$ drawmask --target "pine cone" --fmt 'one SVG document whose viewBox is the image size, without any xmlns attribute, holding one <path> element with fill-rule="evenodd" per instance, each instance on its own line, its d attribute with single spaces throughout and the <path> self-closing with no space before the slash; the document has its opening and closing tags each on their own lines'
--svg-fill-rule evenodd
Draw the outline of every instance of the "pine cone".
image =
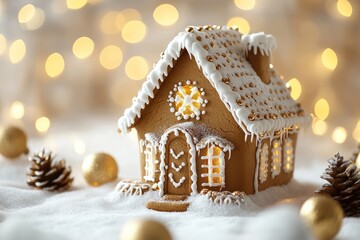
<svg viewBox="0 0 360 240">
<path fill-rule="evenodd" d="M 27 181 L 28 185 L 38 189 L 42 189 L 48 191 L 63 191 L 69 188 L 73 182 L 73 178 L 70 176 L 71 172 L 71 168 L 66 166 L 64 158 L 58 161 L 53 161 L 56 157 L 50 152 L 46 152 L 44 148 L 43 150 L 29 157 L 29 161 L 32 163 L 28 170 L 27 175 Z"/>
<path fill-rule="evenodd" d="M 321 189 L 317 190 L 316 193 L 321 194 L 325 194 L 329 195 L 334 199 L 338 201 L 342 207 L 346 216 L 360 216 L 360 171 L 352 160 L 346 160 L 338 153 L 332 158 L 328 160 L 330 165 L 326 168 L 325 173 L 320 177 L 328 182 L 323 185 Z"/>
</svg>

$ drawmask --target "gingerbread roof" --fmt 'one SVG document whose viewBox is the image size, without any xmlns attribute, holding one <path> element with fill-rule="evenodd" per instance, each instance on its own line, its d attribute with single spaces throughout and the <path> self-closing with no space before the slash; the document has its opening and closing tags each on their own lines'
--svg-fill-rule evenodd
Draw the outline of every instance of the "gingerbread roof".
<svg viewBox="0 0 360 240">
<path fill-rule="evenodd" d="M 180 32 L 170 43 L 148 76 L 131 107 L 126 109 L 123 116 L 119 119 L 118 126 L 122 133 L 126 133 L 133 125 L 136 119 L 141 117 L 141 112 L 154 96 L 153 91 L 160 86 L 168 74 L 168 67 L 173 67 L 174 60 L 178 59 L 185 49 L 190 56 L 195 58 L 198 67 L 202 69 L 204 75 L 219 94 L 219 96 L 238 124 L 247 135 L 255 135 L 259 137 L 273 136 L 275 134 L 283 134 L 297 129 L 308 122 L 310 118 L 299 105 L 290 97 L 290 91 L 272 68 L 271 71 L 270 84 L 265 84 L 259 77 L 246 59 L 247 51 L 251 50 L 255 51 L 259 50 L 262 54 L 270 55 L 272 50 L 275 46 L 275 39 L 270 35 L 259 33 L 244 35 L 235 29 L 227 27 L 206 27 L 190 27 L 184 32 Z"/>
</svg>

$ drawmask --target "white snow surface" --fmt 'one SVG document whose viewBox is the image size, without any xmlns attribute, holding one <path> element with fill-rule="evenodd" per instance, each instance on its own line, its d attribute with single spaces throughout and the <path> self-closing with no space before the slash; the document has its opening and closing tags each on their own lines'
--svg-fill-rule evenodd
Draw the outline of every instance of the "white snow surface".
<svg viewBox="0 0 360 240">
<path fill-rule="evenodd" d="M 208 202 L 204 196 L 190 197 L 193 202 L 187 213 L 167 213 L 148 210 L 145 206 L 146 200 L 159 197 L 157 192 L 150 192 L 144 196 L 122 197 L 114 189 L 118 181 L 129 178 L 134 179 L 139 179 L 139 168 L 137 144 L 135 139 L 118 135 L 113 123 L 117 120 L 95 119 L 88 123 L 71 123 L 72 128 L 79 127 L 76 133 L 53 122 L 53 128 L 46 137 L 38 138 L 30 138 L 29 148 L 33 150 L 40 149 L 45 146 L 53 150 L 58 154 L 63 156 L 72 167 L 75 179 L 74 184 L 70 191 L 59 193 L 51 193 L 30 189 L 26 183 L 26 170 L 28 162 L 25 156 L 10 161 L 0 156 L 0 240 L 7 240 L 76 240 L 80 239 L 93 240 L 97 239 L 110 240 L 119 239 L 120 232 L 125 223 L 134 218 L 152 218 L 160 221 L 168 227 L 174 239 L 178 240 L 219 239 L 229 240 L 236 239 L 271 239 L 284 240 L 311 239 L 298 214 L 299 202 L 311 196 L 313 192 L 322 182 L 319 177 L 326 165 L 325 161 L 310 161 L 304 150 L 314 143 L 314 139 L 303 137 L 300 141 L 295 172 L 295 180 L 285 186 L 273 188 L 252 196 L 247 196 L 244 206 L 240 207 L 230 206 L 221 207 Z M 118 180 L 96 188 L 87 185 L 81 175 L 81 163 L 86 154 L 102 151 L 110 153 L 117 159 L 120 169 Z M 346 218 L 337 239 L 357 239 L 360 234 L 360 219 L 352 218 Z M 86 144 L 86 152 L 80 155 L 76 154 L 73 147 L 73 143 L 80 140 Z M 328 159 L 334 152 L 328 152 Z M 292 201 L 295 205 L 285 204 Z"/>
</svg>

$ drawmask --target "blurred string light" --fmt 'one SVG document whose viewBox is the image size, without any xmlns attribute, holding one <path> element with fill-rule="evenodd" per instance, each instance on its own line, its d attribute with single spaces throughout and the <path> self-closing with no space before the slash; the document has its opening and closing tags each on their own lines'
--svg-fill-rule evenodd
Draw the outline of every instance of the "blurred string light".
<svg viewBox="0 0 360 240">
<path fill-rule="evenodd" d="M 252 10 L 255 6 L 255 0 L 234 0 L 235 5 L 239 8 L 243 10 Z"/>
<path fill-rule="evenodd" d="M 88 37 L 83 36 L 83 37 L 78 38 L 74 43 L 72 49 L 73 53 L 76 57 L 80 59 L 84 59 L 88 57 L 93 53 L 94 49 L 94 44 L 93 40 Z"/>
<path fill-rule="evenodd" d="M 342 15 L 346 17 L 351 17 L 352 13 L 352 6 L 348 0 L 338 0 L 336 5 L 337 9 L 338 12 Z"/>
<path fill-rule="evenodd" d="M 347 133 L 345 128 L 341 127 L 336 127 L 333 132 L 332 134 L 332 138 L 334 142 L 341 144 L 345 142 L 347 137 Z"/>
<path fill-rule="evenodd" d="M 45 20 L 45 14 L 43 10 L 39 8 L 36 8 L 34 16 L 27 22 L 23 25 L 25 29 L 30 30 L 35 30 L 41 27 L 43 24 Z"/>
<path fill-rule="evenodd" d="M 20 10 L 18 14 L 18 19 L 19 23 L 24 23 L 28 22 L 34 17 L 36 9 L 33 4 L 28 4 L 24 6 L 20 9 Z"/>
<path fill-rule="evenodd" d="M 335 52 L 335 51 L 330 48 L 327 48 L 322 52 L 321 59 L 323 65 L 327 68 L 331 70 L 334 70 L 336 68 L 338 61 L 337 56 Z"/>
<path fill-rule="evenodd" d="M 16 64 L 14 63 L 18 63 L 25 57 L 26 51 L 26 46 L 23 40 L 19 39 L 17 40 L 16 40 L 10 45 L 9 52 L 9 58 L 11 63 Z"/>
<path fill-rule="evenodd" d="M 110 11 L 104 14 L 100 22 L 100 29 L 103 33 L 111 35 L 120 33 L 127 22 L 134 20 L 141 20 L 141 15 L 137 10 L 129 8 L 124 10 L 120 12 L 114 11 Z"/>
<path fill-rule="evenodd" d="M 7 43 L 6 40 L 5 36 L 1 34 L 0 35 L 0 55 L 1 55 L 5 52 Z"/>
<path fill-rule="evenodd" d="M 100 28 L 103 33 L 111 35 L 111 34 L 115 34 L 119 32 L 119 30 L 116 26 L 116 19 L 119 13 L 115 11 L 110 11 L 106 13 L 105 13 L 100 22 Z"/>
<path fill-rule="evenodd" d="M 123 59 L 123 55 L 121 49 L 118 47 L 114 45 L 109 45 L 102 50 L 100 54 L 100 59 L 99 59 L 101 66 L 108 70 L 112 70 L 118 67 L 121 63 Z"/>
<path fill-rule="evenodd" d="M 325 134 L 328 128 L 328 126 L 326 122 L 315 117 L 313 120 L 312 127 L 313 133 L 316 135 L 321 136 Z"/>
<path fill-rule="evenodd" d="M 172 25 L 176 23 L 179 17 L 179 15 L 178 11 L 175 6 L 174 6 L 170 4 L 162 4 L 157 7 L 156 8 L 153 13 L 153 17 L 157 23 L 164 26 L 168 26 Z"/>
<path fill-rule="evenodd" d="M 48 57 L 45 64 L 45 70 L 48 76 L 52 77 L 50 78 L 55 78 L 59 76 L 64 70 L 65 66 L 65 63 L 63 58 L 62 55 L 56 52 L 55 52 Z"/>
<path fill-rule="evenodd" d="M 138 142 L 138 137 L 137 130 L 134 128 L 133 127 L 129 133 L 129 138 L 134 141 L 137 142 Z"/>
<path fill-rule="evenodd" d="M 11 104 L 9 113 L 11 118 L 16 119 L 22 119 L 24 115 L 25 111 L 23 103 L 20 102 L 20 101 L 16 101 Z"/>
<path fill-rule="evenodd" d="M 38 132 L 43 133 L 47 132 L 50 127 L 51 123 L 49 119 L 50 118 L 48 118 L 44 116 L 39 118 L 35 121 L 35 127 Z"/>
<path fill-rule="evenodd" d="M 84 142 L 82 140 L 78 139 L 73 142 L 73 146 L 75 153 L 78 153 L 76 154 L 80 155 L 84 154 L 86 150 L 86 146 Z"/>
<path fill-rule="evenodd" d="M 39 28 L 43 25 L 45 18 L 45 14 L 43 10 L 39 8 L 35 8 L 32 4 L 28 4 L 23 7 L 20 10 L 18 14 L 18 20 L 24 29 L 29 30 L 35 30 Z"/>
<path fill-rule="evenodd" d="M 330 109 L 329 105 L 326 99 L 322 98 L 316 102 L 314 109 L 315 114 L 320 120 L 324 120 L 328 117 Z"/>
<path fill-rule="evenodd" d="M 66 4 L 69 9 L 74 10 L 80 9 L 84 7 L 87 3 L 87 0 L 66 0 Z"/>
<path fill-rule="evenodd" d="M 360 119 L 357 123 L 357 124 L 353 132 L 353 137 L 356 141 L 360 143 Z"/>
<path fill-rule="evenodd" d="M 239 17 L 234 17 L 229 20 L 227 24 L 229 26 L 234 26 L 238 27 L 240 32 L 244 34 L 248 34 L 249 33 L 251 28 L 249 23 L 246 19 Z"/>
<path fill-rule="evenodd" d="M 143 22 L 138 20 L 133 20 L 135 21 L 130 21 L 125 24 L 122 30 L 122 37 L 124 40 L 125 41 L 129 43 L 137 43 L 143 40 L 146 34 L 146 26 Z"/>
<path fill-rule="evenodd" d="M 302 90 L 301 84 L 300 83 L 298 79 L 294 78 L 293 78 L 286 83 L 286 87 L 291 88 L 291 94 L 290 94 L 293 99 L 296 100 L 300 97 Z"/>
<path fill-rule="evenodd" d="M 148 72 L 148 65 L 146 60 L 142 57 L 138 56 L 134 56 L 128 60 L 125 66 L 125 72 L 128 77 L 133 80 L 143 80 L 146 76 Z"/>
</svg>

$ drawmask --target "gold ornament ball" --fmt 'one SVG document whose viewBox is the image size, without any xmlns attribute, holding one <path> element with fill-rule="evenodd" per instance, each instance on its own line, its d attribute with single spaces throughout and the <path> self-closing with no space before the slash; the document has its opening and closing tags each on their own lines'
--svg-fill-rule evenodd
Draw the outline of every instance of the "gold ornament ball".
<svg viewBox="0 0 360 240">
<path fill-rule="evenodd" d="M 8 158 L 15 158 L 19 156 L 24 153 L 26 154 L 28 153 L 27 144 L 27 137 L 23 130 L 17 127 L 12 126 L 4 128 L 0 128 L 0 154 Z"/>
<path fill-rule="evenodd" d="M 344 215 L 343 211 L 339 203 L 331 198 L 327 196 L 317 196 L 309 199 L 303 204 L 300 213 L 305 222 L 309 227 L 312 231 L 316 239 L 321 240 L 328 240 L 334 238 L 340 229 L 341 227 Z"/>
<path fill-rule="evenodd" d="M 120 240 L 171 240 L 172 238 L 170 233 L 166 227 L 161 223 L 157 221 L 148 219 L 139 219 L 137 220 L 133 220 L 125 224 L 123 229 L 120 235 Z"/>
<path fill-rule="evenodd" d="M 116 179 L 118 174 L 118 167 L 116 162 L 114 158 L 108 154 L 104 153 L 96 153 L 90 155 L 85 158 L 82 164 L 82 172 L 84 177 L 88 184 L 92 186 L 99 186 L 106 183 L 110 182 Z"/>
</svg>

